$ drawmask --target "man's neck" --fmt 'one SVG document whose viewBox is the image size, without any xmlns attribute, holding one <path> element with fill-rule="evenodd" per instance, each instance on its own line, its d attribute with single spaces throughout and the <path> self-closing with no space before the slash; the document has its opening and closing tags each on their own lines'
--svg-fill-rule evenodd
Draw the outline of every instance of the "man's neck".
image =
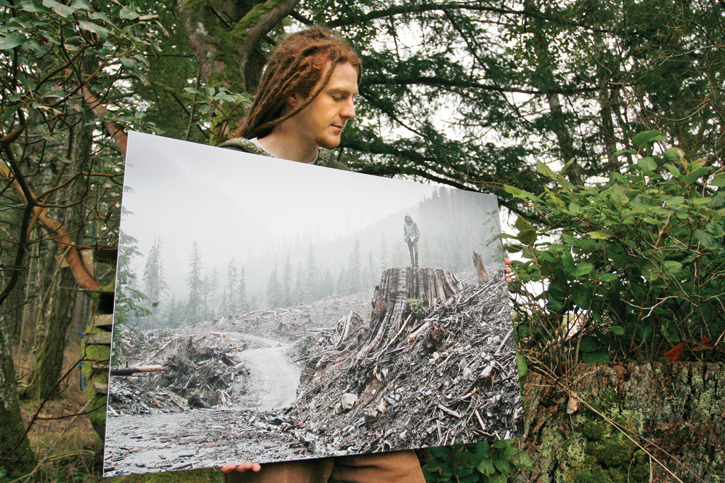
<svg viewBox="0 0 725 483">
<path fill-rule="evenodd" d="M 271 154 L 275 157 L 299 162 L 308 163 L 312 162 L 317 157 L 318 151 L 318 146 L 314 143 L 304 142 L 292 132 L 288 132 L 279 125 L 271 133 L 264 137 L 259 139 L 259 143 Z"/>
</svg>

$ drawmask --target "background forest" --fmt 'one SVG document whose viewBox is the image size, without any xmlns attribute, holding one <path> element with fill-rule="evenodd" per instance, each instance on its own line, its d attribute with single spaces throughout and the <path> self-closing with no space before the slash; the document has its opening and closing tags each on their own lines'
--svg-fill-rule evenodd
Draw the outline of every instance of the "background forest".
<svg viewBox="0 0 725 483">
<path fill-rule="evenodd" d="M 86 420 L 98 399 L 87 386 L 88 403 L 78 388 L 76 365 L 88 358 L 78 337 L 113 287 L 127 131 L 134 130 L 215 145 L 234 131 L 257 84 L 266 55 L 284 33 L 308 24 L 328 25 L 350 41 L 361 54 L 365 69 L 355 118 L 344 134 L 338 157 L 356 171 L 384 176 L 400 176 L 496 194 L 518 232 L 511 248 L 522 255 L 516 269 L 522 282 L 539 282 L 539 290 L 515 281 L 518 342 L 522 353 L 520 373 L 560 374 L 581 361 L 723 361 L 723 237 L 725 122 L 725 7 L 720 0 L 508 1 L 247 0 L 98 2 L 86 0 L 0 0 L 0 478 L 48 481 L 98 478 L 99 444 Z M 512 474 L 510 446 L 496 446 L 433 455 L 428 477 L 445 479 L 453 460 L 479 480 Z M 140 286 L 121 295 L 119 305 L 141 317 L 152 289 Z M 614 469 L 589 459 L 583 469 L 596 476 Z M 241 265 L 230 266 L 225 277 L 239 284 Z"/>
</svg>

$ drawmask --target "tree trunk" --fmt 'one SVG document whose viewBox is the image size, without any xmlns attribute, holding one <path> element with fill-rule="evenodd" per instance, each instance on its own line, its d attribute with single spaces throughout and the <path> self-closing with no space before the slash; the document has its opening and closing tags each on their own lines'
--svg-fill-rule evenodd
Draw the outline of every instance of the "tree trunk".
<svg viewBox="0 0 725 483">
<path fill-rule="evenodd" d="M 525 434 L 522 439 L 534 462 L 534 471 L 521 473 L 514 481 L 595 481 L 594 477 L 625 481 L 678 481 L 653 458 L 661 462 L 682 481 L 719 481 L 716 476 L 725 474 L 725 421 L 722 416 L 725 393 L 725 372 L 721 363 L 635 364 L 580 364 L 561 379 L 529 372 L 524 385 Z M 637 444 L 628 438 L 626 432 Z"/>
<path fill-rule="evenodd" d="M 57 244 L 52 243 L 46 263 L 52 274 L 47 278 L 50 282 L 41 287 L 40 296 L 45 298 L 47 310 L 40 314 L 38 326 L 36 330 L 33 352 L 35 359 L 35 365 L 22 392 L 24 396 L 39 400 L 57 396 L 57 388 L 63 367 L 64 353 L 67 341 L 67 331 L 73 319 L 73 311 L 76 300 L 77 288 L 72 271 L 69 267 L 69 250 L 60 250 Z M 92 126 L 85 126 L 69 132 L 67 150 L 78 165 L 78 171 L 90 166 Z M 82 220 L 80 215 L 71 210 L 65 210 L 65 218 L 62 225 L 70 236 L 77 238 L 76 233 L 82 231 Z M 70 186 L 62 200 L 69 205 L 84 197 L 84 192 L 88 189 L 84 181 Z M 91 118 L 90 113 L 86 113 L 84 117 Z"/>
<path fill-rule="evenodd" d="M 29 377 L 28 384 L 23 390 L 23 394 L 36 400 L 40 400 L 57 396 L 57 386 L 62 371 L 64 352 L 66 345 L 68 328 L 71 324 L 74 305 L 76 300 L 73 275 L 68 268 L 61 268 L 60 272 L 49 289 L 53 293 L 48 303 L 50 309 L 44 317 L 44 321 L 36 335 L 33 352 L 35 356 L 35 365 Z"/>
<path fill-rule="evenodd" d="M 26 437 L 19 441 L 20 436 L 26 434 L 19 407 L 15 372 L 11 349 L 8 340 L 6 327 L 0 326 L 0 475 L 4 469 L 8 471 L 7 477 L 11 478 L 20 476 L 31 470 L 35 464 L 35 458 Z"/>
</svg>

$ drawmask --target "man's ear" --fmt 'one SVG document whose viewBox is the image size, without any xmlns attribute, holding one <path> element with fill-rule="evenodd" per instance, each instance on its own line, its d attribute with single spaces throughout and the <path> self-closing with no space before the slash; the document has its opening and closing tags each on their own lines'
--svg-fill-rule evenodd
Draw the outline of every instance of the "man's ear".
<svg viewBox="0 0 725 483">
<path fill-rule="evenodd" d="M 300 94 L 296 92 L 296 93 L 287 97 L 287 105 L 292 108 L 296 108 L 300 103 L 304 101 L 304 97 Z"/>
</svg>

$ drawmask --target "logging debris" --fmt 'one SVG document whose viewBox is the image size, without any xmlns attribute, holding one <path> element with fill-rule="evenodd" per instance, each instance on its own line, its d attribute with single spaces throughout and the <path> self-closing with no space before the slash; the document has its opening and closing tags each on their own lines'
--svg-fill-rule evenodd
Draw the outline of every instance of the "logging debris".
<svg viewBox="0 0 725 483">
<path fill-rule="evenodd" d="M 375 314 L 371 323 L 366 324 L 363 318 L 352 312 L 343 318 L 335 329 L 322 333 L 316 340 L 298 343 L 297 353 L 305 365 L 299 397 L 287 416 L 318 436 L 317 445 L 327 447 L 318 451 L 329 454 L 351 454 L 474 442 L 483 440 L 512 438 L 521 433 L 522 411 L 509 308 L 507 303 L 505 275 L 501 272 L 482 285 L 457 288 L 454 294 L 444 300 L 435 299 L 429 307 L 410 306 L 399 315 L 402 322 L 391 329 L 377 324 Z M 392 335 L 386 338 L 377 338 L 380 330 Z M 386 318 L 382 313 L 376 317 L 378 322 Z"/>
</svg>

